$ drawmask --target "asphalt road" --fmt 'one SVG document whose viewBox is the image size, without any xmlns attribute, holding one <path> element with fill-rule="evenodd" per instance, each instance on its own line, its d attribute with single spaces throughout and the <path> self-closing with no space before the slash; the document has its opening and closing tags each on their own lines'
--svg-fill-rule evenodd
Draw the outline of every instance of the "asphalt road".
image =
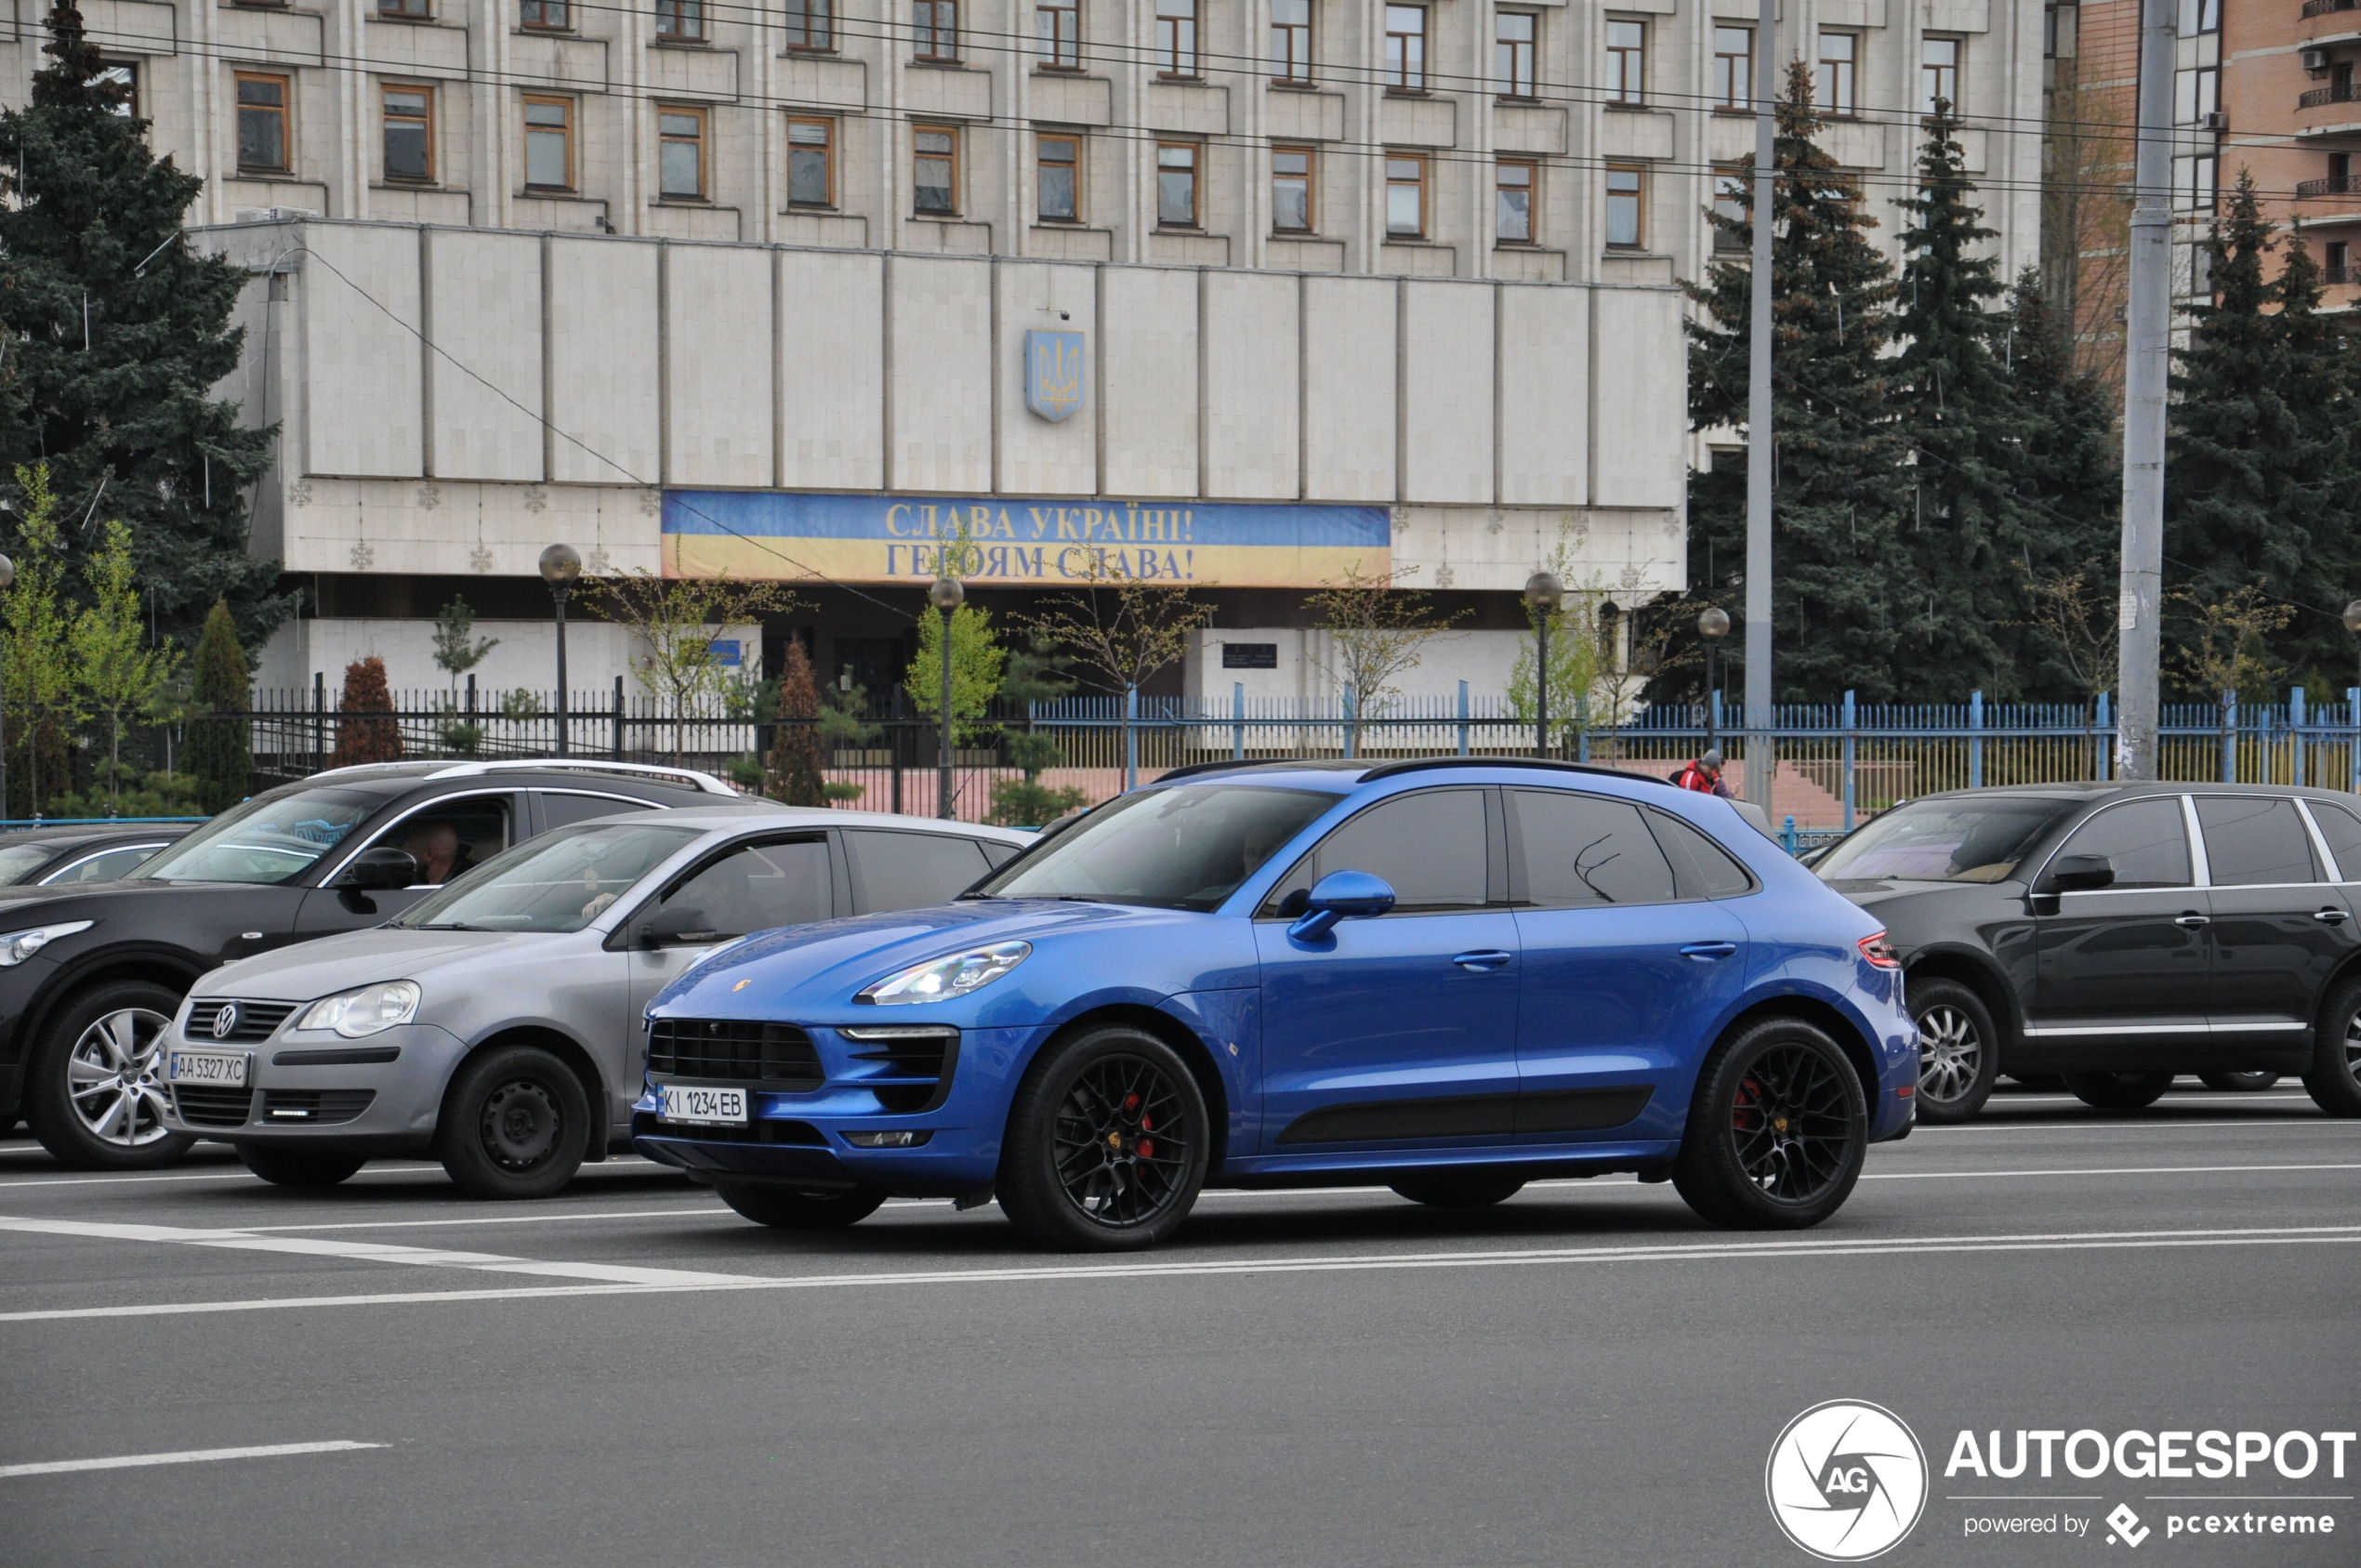
<svg viewBox="0 0 2361 1568">
<path fill-rule="evenodd" d="M 744 1223 L 699 1188 L 638 1161 L 592 1167 L 558 1201 L 495 1206 L 460 1199 L 433 1166 L 385 1163 L 323 1195 L 270 1189 L 211 1144 L 171 1171 L 127 1178 L 62 1173 L 29 1142 L 0 1146 L 0 1564 L 502 1564 L 1548 1565 L 1809 1562 L 1778 1531 L 1764 1496 L 1766 1456 L 1791 1417 L 1829 1399 L 1874 1401 L 1909 1424 L 1930 1464 L 1925 1512 L 1886 1562 L 2354 1562 L 2361 1447 L 2298 1480 L 2259 1461 L 2242 1481 L 1945 1475 L 1961 1430 L 2328 1431 L 2361 1425 L 2361 1124 L 2322 1118 L 2297 1087 L 2224 1097 L 2190 1081 L 2150 1112 L 2103 1115 L 2065 1097 L 2006 1091 L 1980 1121 L 1879 1148 L 1851 1205 L 1818 1231 L 1778 1238 L 1709 1232 L 1665 1188 L 1618 1179 L 1535 1186 L 1495 1211 L 1442 1214 L 1378 1192 L 1208 1195 L 1175 1244 L 1144 1259 L 1069 1258 L 1024 1249 L 996 1210 L 897 1202 L 851 1232 L 798 1238 Z M 2173 1516 L 2330 1517 L 2328 1536 L 2169 1535 Z M 99 1469 L 21 1467 L 293 1444 L 369 1445 Z M 1971 1520 L 2051 1520 L 2059 1534 L 1969 1535 Z M 2110 1538 L 2117 1503 L 2140 1514 L 2137 1546 Z"/>
</svg>

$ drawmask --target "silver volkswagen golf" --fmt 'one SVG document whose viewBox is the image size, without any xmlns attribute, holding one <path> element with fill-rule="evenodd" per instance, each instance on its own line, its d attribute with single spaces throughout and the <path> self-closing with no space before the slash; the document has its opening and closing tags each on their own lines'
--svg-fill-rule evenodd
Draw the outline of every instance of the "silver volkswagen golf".
<svg viewBox="0 0 2361 1568">
<path fill-rule="evenodd" d="M 233 1143 L 255 1173 L 282 1186 L 322 1187 L 344 1180 L 373 1156 L 433 1154 L 465 1192 L 495 1199 L 547 1196 L 563 1187 L 583 1163 L 628 1147 L 629 1106 L 640 1090 L 641 1009 L 665 985 L 725 942 L 755 931 L 852 914 L 943 903 L 1029 841 L 1030 833 L 959 823 L 750 802 L 600 819 L 531 838 L 454 881 L 388 924 L 244 959 L 207 973 L 183 1003 L 166 1035 L 171 1127 Z"/>
</svg>

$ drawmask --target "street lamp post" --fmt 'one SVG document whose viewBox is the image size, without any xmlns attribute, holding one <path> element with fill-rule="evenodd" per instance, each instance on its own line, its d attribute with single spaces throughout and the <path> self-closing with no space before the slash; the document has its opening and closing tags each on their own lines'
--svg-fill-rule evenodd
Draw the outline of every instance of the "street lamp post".
<svg viewBox="0 0 2361 1568">
<path fill-rule="evenodd" d="M 1535 616 L 1537 635 L 1537 724 L 1535 755 L 1538 758 L 1549 756 L 1549 627 L 1563 599 L 1563 586 L 1555 574 L 1543 571 L 1533 573 L 1523 587 L 1523 600 Z"/>
<path fill-rule="evenodd" d="M 1720 644 L 1731 629 L 1732 622 L 1726 612 L 1717 606 L 1708 606 L 1697 618 L 1696 628 L 1705 644 L 1707 669 L 1705 703 L 1709 750 L 1719 750 L 1717 698 L 1720 687 L 1718 656 Z"/>
<path fill-rule="evenodd" d="M 538 569 L 552 596 L 555 613 L 556 662 L 556 753 L 560 758 L 571 755 L 569 750 L 565 614 L 568 599 L 582 571 L 582 557 L 572 546 L 557 542 L 546 547 L 539 557 Z"/>
<path fill-rule="evenodd" d="M 947 574 L 938 577 L 930 589 L 929 600 L 941 615 L 940 664 L 941 667 L 941 729 L 938 776 L 938 816 L 948 821 L 954 814 L 953 751 L 954 736 L 952 706 L 953 693 L 952 634 L 954 614 L 964 600 L 964 587 L 957 579 Z"/>
<path fill-rule="evenodd" d="M 4 717 L 0 717 L 0 820 L 7 819 L 7 763 Z M 14 572 L 13 561 L 4 555 L 0 555 L 0 591 L 12 586 Z M 5 684 L 0 682 L 0 716 L 5 716 Z"/>
</svg>

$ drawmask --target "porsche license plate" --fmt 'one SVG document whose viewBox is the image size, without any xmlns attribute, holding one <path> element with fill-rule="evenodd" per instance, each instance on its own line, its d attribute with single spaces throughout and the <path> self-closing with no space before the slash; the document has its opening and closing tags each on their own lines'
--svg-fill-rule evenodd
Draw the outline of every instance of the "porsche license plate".
<svg viewBox="0 0 2361 1568">
<path fill-rule="evenodd" d="M 748 1122 L 748 1098 L 745 1089 L 734 1087 L 710 1087 L 668 1085 L 661 1087 L 659 1118 L 666 1123 L 744 1126 Z"/>
</svg>

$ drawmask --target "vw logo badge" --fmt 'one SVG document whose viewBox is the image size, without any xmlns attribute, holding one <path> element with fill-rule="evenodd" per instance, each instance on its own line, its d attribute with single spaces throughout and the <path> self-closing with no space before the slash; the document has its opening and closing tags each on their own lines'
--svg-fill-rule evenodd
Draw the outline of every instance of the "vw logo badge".
<svg viewBox="0 0 2361 1568">
<path fill-rule="evenodd" d="M 236 1005 L 232 1003 L 225 1003 L 218 1008 L 211 1026 L 211 1034 L 218 1039 L 227 1039 L 235 1029 L 238 1016 Z"/>
</svg>

